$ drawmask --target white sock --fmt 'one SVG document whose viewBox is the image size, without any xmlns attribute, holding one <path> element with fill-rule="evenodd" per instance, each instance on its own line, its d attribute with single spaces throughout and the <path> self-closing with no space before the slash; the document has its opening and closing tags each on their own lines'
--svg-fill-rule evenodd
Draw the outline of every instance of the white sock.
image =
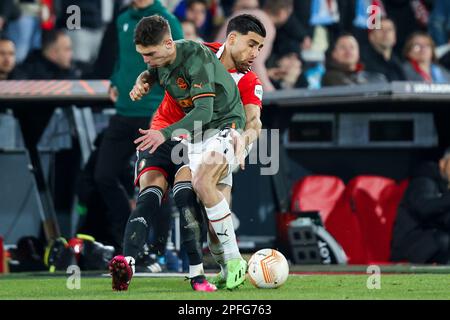
<svg viewBox="0 0 450 320">
<path fill-rule="evenodd" d="M 201 263 L 197 265 L 189 265 L 189 278 L 192 278 L 200 275 L 204 275 L 203 263 Z"/>
<path fill-rule="evenodd" d="M 241 258 L 237 242 L 231 215 L 231 211 L 227 202 L 224 198 L 218 204 L 210 208 L 205 207 L 207 215 L 216 234 L 223 248 L 223 252 L 225 263 L 232 259 Z"/>
<path fill-rule="evenodd" d="M 129 256 L 128 256 L 126 257 L 125 258 L 125 259 L 128 263 L 132 270 L 134 276 L 135 272 L 135 259 L 133 257 Z"/>
<path fill-rule="evenodd" d="M 207 233 L 207 241 L 210 252 L 212 256 L 216 263 L 220 265 L 221 272 L 224 277 L 226 277 L 226 267 L 224 255 L 224 250 L 222 245 L 220 242 L 218 243 L 212 241 L 210 237 L 209 233 Z"/>
</svg>

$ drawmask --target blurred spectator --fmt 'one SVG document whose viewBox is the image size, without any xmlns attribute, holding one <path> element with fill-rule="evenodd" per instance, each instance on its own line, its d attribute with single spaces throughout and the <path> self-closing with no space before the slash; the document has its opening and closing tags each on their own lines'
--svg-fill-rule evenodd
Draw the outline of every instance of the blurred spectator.
<svg viewBox="0 0 450 320">
<path fill-rule="evenodd" d="M 3 0 L 1 1 L 0 2 L 0 33 L 4 30 L 5 26 L 8 22 L 8 21 L 17 19 L 20 15 L 20 10 L 14 0 Z"/>
<path fill-rule="evenodd" d="M 287 21 L 293 10 L 293 0 L 271 0 L 265 2 L 263 9 L 249 9 L 236 11 L 225 23 L 218 34 L 216 41 L 221 43 L 225 41 L 226 35 L 226 27 L 230 19 L 240 14 L 250 14 L 256 16 L 264 25 L 266 29 L 266 37 L 264 46 L 260 54 L 253 64 L 253 70 L 259 77 L 263 85 L 264 90 L 268 92 L 275 90 L 275 88 L 268 75 L 266 67 L 266 63 L 271 54 L 276 34 L 276 28 L 281 26 Z"/>
<path fill-rule="evenodd" d="M 367 43 L 367 24 L 369 15 L 367 10 L 370 5 L 375 5 L 379 6 L 381 15 L 384 13 L 383 5 L 381 0 L 355 0 L 351 1 L 345 0 L 306 0 L 304 1 L 294 1 L 294 9 L 293 13 L 285 24 L 278 30 L 273 52 L 278 55 L 283 55 L 288 53 L 286 47 L 291 48 L 296 47 L 295 52 L 302 52 L 302 59 L 316 61 L 323 60 L 324 53 L 332 42 L 333 44 L 337 37 L 345 31 L 352 31 L 359 43 Z"/>
<path fill-rule="evenodd" d="M 211 17 L 208 11 L 208 2 L 205 0 L 182 0 L 175 10 L 174 13 L 180 21 L 187 20 L 194 22 L 197 29 L 200 37 L 208 39 L 211 28 L 212 30 Z"/>
<path fill-rule="evenodd" d="M 75 3 L 80 7 L 82 15 L 80 29 L 67 30 L 66 33 L 71 38 L 73 46 L 73 60 L 76 65 L 84 71 L 91 69 L 93 63 L 97 57 L 101 44 L 102 39 L 106 24 L 112 20 L 113 12 L 113 4 L 111 1 L 93 0 L 80 0 Z M 60 0 L 64 14 L 67 7 L 74 4 L 73 0 Z M 67 15 L 61 15 L 57 25 L 61 28 L 66 28 L 66 23 Z"/>
<path fill-rule="evenodd" d="M 276 89 L 291 89 L 295 88 L 308 87 L 308 84 L 306 80 L 302 75 L 302 63 L 297 54 L 293 53 L 286 54 L 288 55 L 283 56 L 276 62 L 276 66 L 268 69 L 268 73 L 271 80 Z"/>
<path fill-rule="evenodd" d="M 407 61 L 403 64 L 406 80 L 411 81 L 422 81 L 430 83 L 446 83 L 450 82 L 450 75 L 447 70 L 436 63 L 435 46 L 434 42 L 431 37 L 431 36 L 423 32 L 415 32 L 410 36 L 406 42 L 403 53 L 406 60 Z"/>
<path fill-rule="evenodd" d="M 143 58 L 136 50 L 134 42 L 134 29 L 142 18 L 156 14 L 161 15 L 169 21 L 173 39 L 177 40 L 183 37 L 181 26 L 175 16 L 168 12 L 159 0 L 134 0 L 131 5 L 123 9 L 115 21 L 118 45 L 114 48 L 119 51 L 115 54 L 117 58 L 111 81 L 109 92 L 111 100 L 114 104 L 117 112 L 110 120 L 99 148 L 98 159 L 95 169 L 94 178 L 103 202 L 106 203 L 108 219 L 110 223 L 109 232 L 114 238 L 113 244 L 117 253 L 121 253 L 124 232 L 127 220 L 131 212 L 128 197 L 120 181 L 120 174 L 127 165 L 131 157 L 135 154 L 136 148 L 133 142 L 139 135 L 139 128 L 147 128 L 153 113 L 161 102 L 164 94 L 163 89 L 157 85 L 152 86 L 150 93 L 141 100 L 136 102 L 131 101 L 129 93 L 140 73 L 148 68 Z M 106 50 L 105 54 L 109 54 Z"/>
<path fill-rule="evenodd" d="M 14 80 L 22 78 L 16 68 L 15 46 L 13 42 L 6 38 L 0 37 L 0 80 Z"/>
<path fill-rule="evenodd" d="M 6 36 L 14 42 L 16 46 L 16 55 L 17 63 L 22 63 L 25 59 L 30 51 L 41 48 L 41 37 L 42 33 L 40 17 L 41 11 L 40 0 L 18 0 L 21 14 L 17 19 L 9 21 L 9 22 L 6 28 Z"/>
<path fill-rule="evenodd" d="M 188 0 L 186 3 L 186 8 L 185 17 L 186 19 L 194 22 L 196 27 L 200 29 L 204 27 L 206 22 L 207 16 L 207 1 L 205 0 Z"/>
<path fill-rule="evenodd" d="M 429 32 L 438 47 L 449 43 L 450 31 L 450 1 L 446 0 L 435 0 L 433 9 L 431 13 L 428 26 L 429 26 Z"/>
<path fill-rule="evenodd" d="M 72 65 L 72 57 L 73 53 L 71 39 L 61 30 L 52 30 L 44 33 L 42 39 L 42 51 L 38 50 L 31 52 L 24 63 L 19 66 L 20 71 L 24 73 L 26 79 L 56 79 L 60 80 L 67 79 L 76 79 L 80 77 L 80 73 L 75 70 Z"/>
<path fill-rule="evenodd" d="M 393 51 L 393 49 L 396 43 L 396 30 L 393 20 L 386 18 L 381 18 L 381 28 L 379 29 L 368 30 L 369 46 L 363 52 L 362 59 L 367 71 L 384 74 L 389 81 L 402 81 L 406 79 L 403 71 L 402 63 Z"/>
<path fill-rule="evenodd" d="M 419 31 L 427 32 L 430 15 L 434 0 L 390 0 L 388 1 L 384 1 L 384 5 L 388 16 L 396 23 L 397 29 L 397 44 L 394 50 L 400 56 L 405 44 L 407 38 L 412 32 Z"/>
<path fill-rule="evenodd" d="M 431 263 L 448 264 L 450 257 L 450 148 L 448 148 L 438 163 L 427 163 L 420 167 L 413 175 L 399 207 L 393 230 L 391 254 L 391 260 L 398 262 L 405 261 L 413 263 Z"/>
<path fill-rule="evenodd" d="M 278 29 L 272 53 L 275 55 L 280 56 L 293 52 L 300 54 L 302 50 L 307 50 L 311 49 L 314 28 L 309 23 L 311 4 L 311 0 L 306 1 L 294 1 L 294 10 L 285 24 Z"/>
<path fill-rule="evenodd" d="M 364 71 L 364 67 L 360 62 L 360 55 L 358 42 L 352 34 L 343 34 L 337 38 L 337 42 L 328 49 L 326 60 L 326 72 L 322 80 L 322 85 L 325 86 L 348 85 L 373 83 L 380 83 L 387 82 L 385 76 L 381 74 Z"/>
<path fill-rule="evenodd" d="M 184 39 L 189 40 L 197 41 L 201 41 L 203 40 L 199 37 L 195 23 L 189 20 L 185 20 L 181 22 L 182 30 L 183 28 Z"/>
<path fill-rule="evenodd" d="M 232 11 L 233 13 L 240 10 L 251 9 L 256 9 L 260 7 L 260 4 L 258 0 L 236 0 L 232 6 Z"/>
<path fill-rule="evenodd" d="M 166 7 L 169 12 L 173 12 L 180 2 L 182 0 L 161 0 L 162 3 L 164 7 Z"/>
<path fill-rule="evenodd" d="M 373 30 L 379 20 L 377 19 L 387 18 L 386 11 L 384 4 L 385 1 L 379 0 L 358 0 L 354 1 L 354 5 L 351 9 L 354 17 L 351 23 L 352 27 L 348 29 L 354 35 L 358 42 L 363 53 L 369 46 L 367 32 Z"/>
</svg>

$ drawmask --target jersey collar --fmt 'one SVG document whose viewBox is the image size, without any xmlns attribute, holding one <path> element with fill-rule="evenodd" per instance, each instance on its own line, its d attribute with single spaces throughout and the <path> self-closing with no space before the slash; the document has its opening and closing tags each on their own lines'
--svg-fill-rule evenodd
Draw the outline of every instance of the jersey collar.
<svg viewBox="0 0 450 320">
<path fill-rule="evenodd" d="M 176 48 L 176 57 L 173 63 L 165 67 L 168 69 L 172 70 L 179 66 L 183 61 L 182 52 L 180 47 L 180 43 L 175 42 Z"/>
</svg>

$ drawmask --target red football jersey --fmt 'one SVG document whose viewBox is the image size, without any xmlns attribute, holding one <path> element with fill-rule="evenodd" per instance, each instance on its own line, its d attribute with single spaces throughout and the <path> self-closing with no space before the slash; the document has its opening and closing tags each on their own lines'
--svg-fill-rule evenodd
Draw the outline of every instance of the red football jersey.
<svg viewBox="0 0 450 320">
<path fill-rule="evenodd" d="M 257 105 L 262 109 L 262 100 L 263 90 L 261 82 L 255 73 L 251 71 L 242 74 L 235 69 L 230 69 L 229 72 L 232 77 L 237 84 L 243 105 L 252 104 Z M 172 124 L 177 122 L 185 116 L 184 111 L 170 95 L 167 91 L 162 102 L 155 113 L 151 123 L 151 129 L 158 130 L 162 129 Z M 224 50 L 225 46 L 219 43 L 203 43 L 209 48 L 220 58 Z"/>
</svg>

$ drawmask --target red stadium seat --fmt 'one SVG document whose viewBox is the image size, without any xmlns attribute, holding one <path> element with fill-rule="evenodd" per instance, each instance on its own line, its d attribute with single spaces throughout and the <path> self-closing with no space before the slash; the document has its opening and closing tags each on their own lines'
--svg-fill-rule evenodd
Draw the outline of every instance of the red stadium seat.
<svg viewBox="0 0 450 320">
<path fill-rule="evenodd" d="M 378 241 L 386 232 L 384 225 L 380 221 L 384 219 L 383 210 L 379 203 L 379 199 L 380 195 L 385 188 L 390 185 L 395 185 L 395 181 L 387 178 L 374 176 L 359 176 L 352 179 L 347 186 L 342 199 L 331 214 L 326 224 L 328 230 L 342 246 L 348 257 L 350 264 L 366 264 L 372 261 L 377 261 L 385 257 L 379 252 L 383 252 L 384 245 L 380 245 Z"/>
<path fill-rule="evenodd" d="M 360 225 L 355 213 L 352 208 L 352 202 L 350 189 L 346 189 L 334 208 L 327 218 L 324 224 L 326 229 L 336 240 L 342 247 L 347 256 L 349 264 L 367 264 L 367 258 L 366 249 Z"/>
<path fill-rule="evenodd" d="M 319 211 L 321 218 L 324 223 L 331 212 L 342 195 L 345 189 L 345 186 L 343 182 L 340 178 L 334 176 L 314 175 L 312 176 L 307 176 L 296 183 L 293 189 L 291 204 L 291 212 L 308 211 Z"/>
<path fill-rule="evenodd" d="M 385 177 L 369 176 L 360 176 L 355 178 L 350 182 L 348 187 L 352 195 L 353 207 L 359 222 L 363 236 L 367 253 L 368 263 L 389 262 L 392 227 L 398 205 L 403 195 L 405 188 L 405 183 L 397 185 L 394 180 Z"/>
<path fill-rule="evenodd" d="M 390 256 L 390 251 L 392 236 L 393 226 L 397 213 L 398 207 L 409 184 L 409 180 L 405 179 L 398 184 L 393 185 L 388 187 L 381 193 L 380 198 L 380 204 L 383 211 L 383 215 L 385 219 L 385 233 L 383 234 L 382 241 L 384 250 L 382 256 L 387 262 Z"/>
<path fill-rule="evenodd" d="M 292 213 L 282 215 L 277 217 L 278 226 L 283 226 L 286 230 L 289 223 L 296 218 L 300 211 L 319 211 L 325 227 L 343 248 L 348 258 L 348 264 L 389 263 L 392 230 L 398 207 L 409 181 L 405 180 L 398 184 L 393 180 L 385 177 L 375 176 L 358 176 L 352 179 L 346 187 L 340 178 L 332 176 L 309 176 L 302 179 L 294 185 L 291 207 Z"/>
</svg>

